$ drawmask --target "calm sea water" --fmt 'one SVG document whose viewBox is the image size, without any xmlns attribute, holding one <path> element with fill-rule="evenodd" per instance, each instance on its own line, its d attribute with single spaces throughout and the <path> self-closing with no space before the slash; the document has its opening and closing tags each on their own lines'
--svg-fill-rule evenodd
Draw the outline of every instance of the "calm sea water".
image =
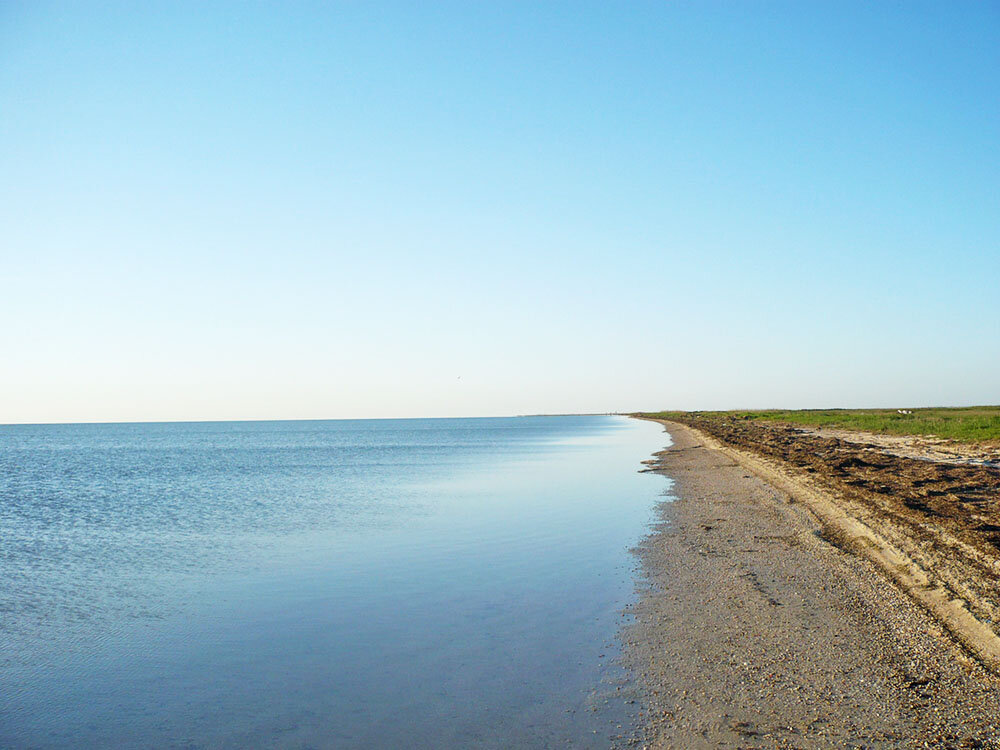
<svg viewBox="0 0 1000 750">
<path fill-rule="evenodd" d="M 637 472 L 641 461 L 667 441 L 659 426 L 615 417 L 11 426 L 0 427 L 0 747 L 602 747 L 630 721 L 630 685 L 615 661 L 622 608 L 633 598 L 631 546 L 643 536 L 664 485 L 662 478 Z"/>
</svg>

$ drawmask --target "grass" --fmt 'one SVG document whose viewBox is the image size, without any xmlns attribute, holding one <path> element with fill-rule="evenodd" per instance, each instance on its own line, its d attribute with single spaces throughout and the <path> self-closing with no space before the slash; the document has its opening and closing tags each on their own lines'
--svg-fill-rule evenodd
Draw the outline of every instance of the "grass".
<svg viewBox="0 0 1000 750">
<path fill-rule="evenodd" d="M 833 427 L 896 435 L 930 435 L 963 442 L 1000 441 L 1000 405 L 954 408 L 914 408 L 905 410 L 913 413 L 901 414 L 895 409 L 766 410 L 743 410 L 704 412 L 666 412 L 644 413 L 644 416 L 681 419 L 685 416 L 724 417 L 809 426 Z"/>
</svg>

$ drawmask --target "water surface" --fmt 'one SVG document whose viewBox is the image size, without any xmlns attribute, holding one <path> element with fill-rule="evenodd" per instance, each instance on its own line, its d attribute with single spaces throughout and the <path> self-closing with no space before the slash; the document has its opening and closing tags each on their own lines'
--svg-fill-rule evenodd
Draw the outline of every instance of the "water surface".
<svg viewBox="0 0 1000 750">
<path fill-rule="evenodd" d="M 658 425 L 608 416 L 489 419 L 0 426 L 0 747 L 150 747 L 605 746 L 628 720 L 627 683 L 614 662 L 621 611 L 633 594 L 631 546 L 641 539 L 663 485 L 656 476 L 637 474 L 638 464 L 666 440 Z"/>
</svg>

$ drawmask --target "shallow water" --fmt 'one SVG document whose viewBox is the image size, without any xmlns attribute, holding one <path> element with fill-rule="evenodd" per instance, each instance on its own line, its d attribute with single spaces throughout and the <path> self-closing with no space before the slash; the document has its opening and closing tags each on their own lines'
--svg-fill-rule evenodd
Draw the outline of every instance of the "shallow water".
<svg viewBox="0 0 1000 750">
<path fill-rule="evenodd" d="M 667 441 L 658 425 L 612 416 L 470 419 L 17 426 L 0 426 L 0 747 L 177 747 L 607 746 L 609 738 L 629 729 L 629 685 L 615 661 L 622 608 L 633 598 L 631 547 L 644 535 L 664 480 L 637 472 L 641 461 Z"/>
</svg>

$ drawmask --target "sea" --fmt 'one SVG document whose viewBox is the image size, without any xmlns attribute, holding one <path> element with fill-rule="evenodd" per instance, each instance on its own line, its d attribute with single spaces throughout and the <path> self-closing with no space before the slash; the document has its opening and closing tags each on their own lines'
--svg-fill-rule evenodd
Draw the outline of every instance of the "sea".
<svg viewBox="0 0 1000 750">
<path fill-rule="evenodd" d="M 669 481 L 641 471 L 643 461 L 670 441 L 659 425 L 616 416 L 543 416 L 506 418 L 17 425 L 0 426 L 0 748 L 495 748 L 606 747 L 627 739 L 643 721 L 634 678 L 619 662 L 620 633 L 636 595 L 637 563 L 632 551 L 653 523 Z"/>
</svg>

